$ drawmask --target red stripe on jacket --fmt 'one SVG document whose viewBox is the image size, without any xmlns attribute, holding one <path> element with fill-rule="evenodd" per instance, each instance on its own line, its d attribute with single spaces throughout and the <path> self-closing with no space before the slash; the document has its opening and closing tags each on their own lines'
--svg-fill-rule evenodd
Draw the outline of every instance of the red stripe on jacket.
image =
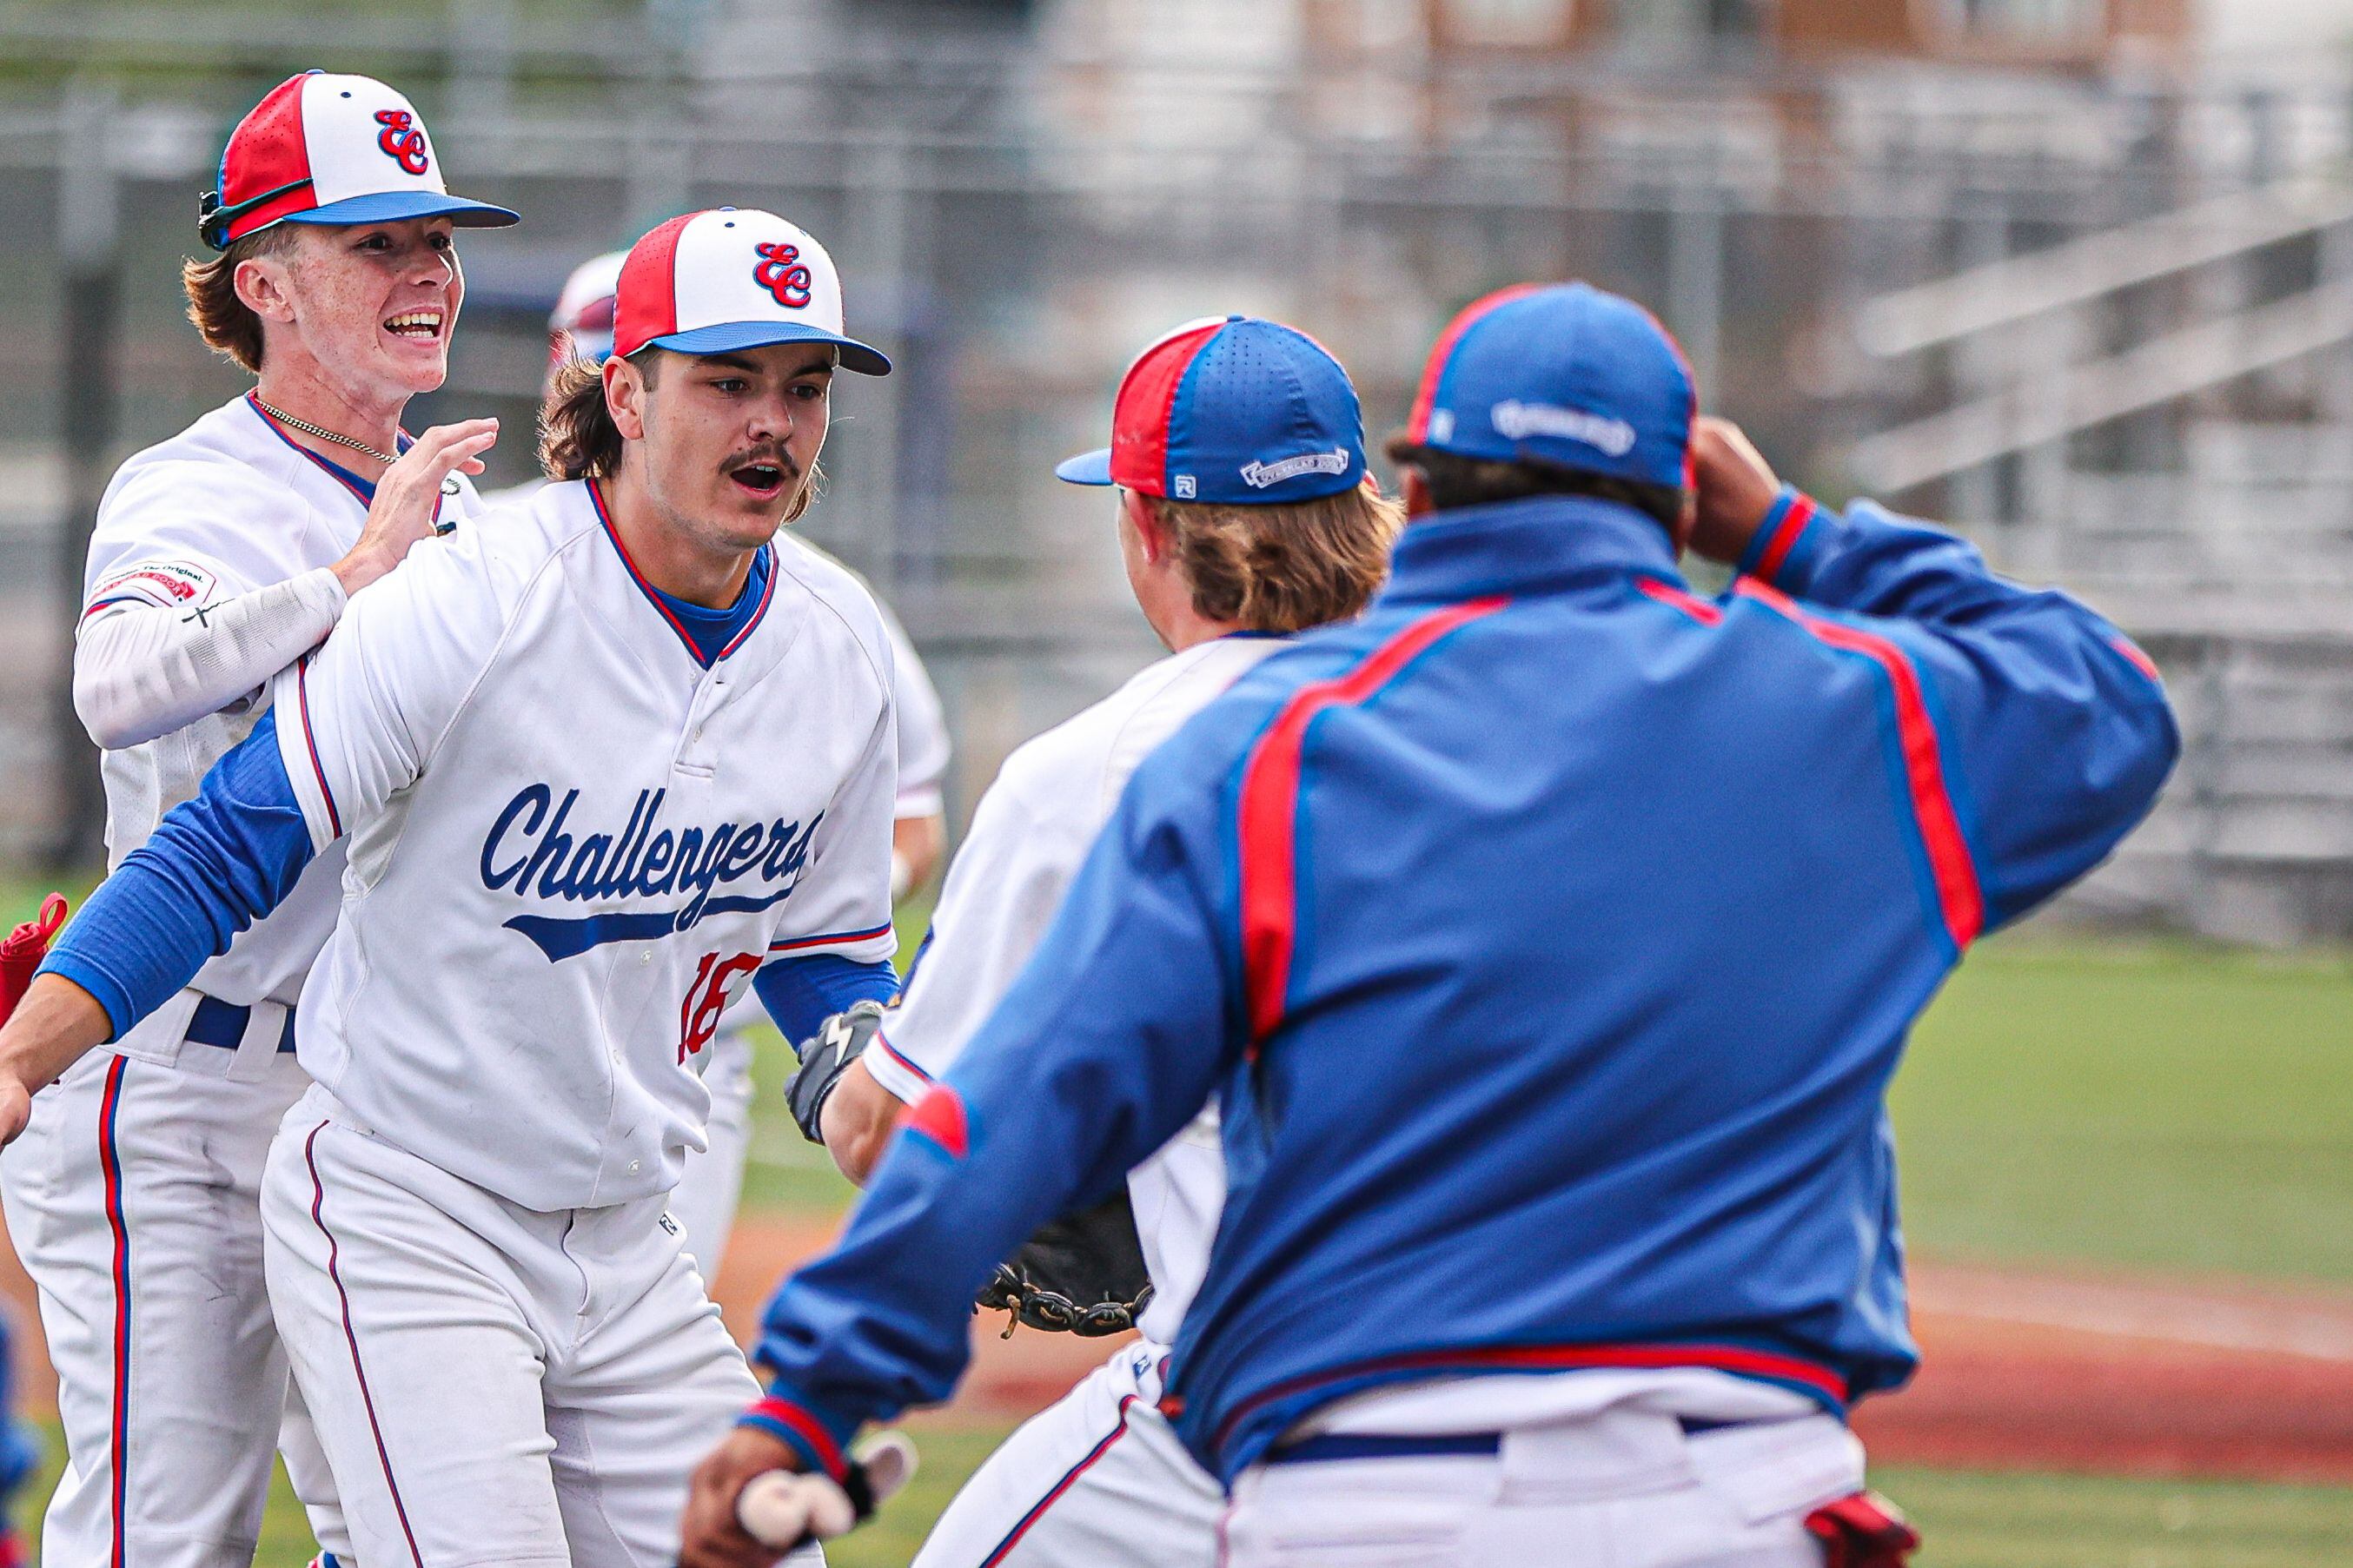
<svg viewBox="0 0 2353 1568">
<path fill-rule="evenodd" d="M 1741 579 L 1736 590 L 1790 619 L 1828 646 L 1871 658 L 1887 675 L 1893 692 L 1899 742 L 1912 805 L 1925 847 L 1944 922 L 1957 948 L 1967 948 L 1983 930 L 1985 908 L 1976 869 L 1946 782 L 1937 736 L 1928 715 L 1919 675 L 1909 655 L 1893 640 L 1845 624 L 1811 616 L 1784 595 L 1752 577 Z"/>
<path fill-rule="evenodd" d="M 1501 610 L 1509 600 L 1492 596 L 1447 606 L 1412 623 L 1345 675 L 1303 687 L 1291 697 L 1253 748 L 1244 768 L 1238 814 L 1244 984 L 1253 1038 L 1252 1052 L 1282 1020 L 1295 937 L 1296 865 L 1295 833 L 1304 737 L 1314 718 L 1329 707 L 1360 704 L 1383 688 L 1419 654 L 1459 627 Z"/>
</svg>

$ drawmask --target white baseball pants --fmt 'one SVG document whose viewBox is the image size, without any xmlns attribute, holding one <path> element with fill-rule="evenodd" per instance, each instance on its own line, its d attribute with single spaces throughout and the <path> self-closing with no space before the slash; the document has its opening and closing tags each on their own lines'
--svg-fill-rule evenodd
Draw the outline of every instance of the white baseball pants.
<svg viewBox="0 0 2353 1568">
<path fill-rule="evenodd" d="M 1026 1422 L 973 1474 L 937 1521 L 911 1568 L 1216 1568 L 1218 1522 L 1226 1502 L 1221 1487 L 1183 1448 L 1157 1408 L 1166 1347 L 1139 1340 L 1124 1347 L 1056 1404 Z"/>
<path fill-rule="evenodd" d="M 262 1196 L 269 1289 L 290 1360 L 334 1472 L 359 1561 L 369 1568 L 461 1568 L 491 1563 L 569 1568 L 666 1568 L 676 1562 L 688 1475 L 760 1392 L 657 1199 L 550 1214 L 522 1209 L 382 1141 L 316 1089 L 288 1114 L 269 1159 Z M 814 1549 L 795 1561 L 822 1563 Z"/>
<path fill-rule="evenodd" d="M 1822 1568 L 1822 1549 L 1803 1525 L 1812 1509 L 1862 1489 L 1862 1449 L 1841 1422 L 1823 1415 L 1687 1434 L 1672 1415 L 1617 1407 L 1590 1417 L 1504 1431 L 1496 1454 L 1343 1458 L 1256 1465 L 1239 1478 L 1225 1527 L 1226 1563 L 1236 1568 Z"/>
<path fill-rule="evenodd" d="M 712 1099 L 705 1152 L 687 1155 L 681 1177 L 670 1198 L 670 1212 L 681 1227 L 683 1247 L 707 1284 L 716 1279 L 738 1208 L 752 1132 L 753 1048 L 750 1034 L 743 1027 L 724 1025 L 707 1051 L 711 1057 L 702 1075 Z"/>
<path fill-rule="evenodd" d="M 42 1557 L 53 1568 L 248 1568 L 256 1547 L 288 1398 L 287 1369 L 265 1291 L 259 1201 L 264 1161 L 279 1121 L 309 1084 L 291 1054 L 276 1050 L 275 1014 L 242 1050 L 189 1043 L 172 1067 L 96 1050 L 34 1098 L 31 1125 L 0 1159 L 0 1186 L 13 1245 L 38 1287 L 43 1328 L 57 1373 L 68 1462 L 45 1518 Z M 303 1438 L 298 1411 L 285 1438 L 290 1470 L 329 1550 L 345 1552 L 322 1458 Z"/>
</svg>

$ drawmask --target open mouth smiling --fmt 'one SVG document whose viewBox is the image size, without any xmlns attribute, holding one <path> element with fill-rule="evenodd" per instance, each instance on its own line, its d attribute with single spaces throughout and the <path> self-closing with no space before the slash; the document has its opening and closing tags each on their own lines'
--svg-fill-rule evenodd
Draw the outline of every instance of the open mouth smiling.
<svg viewBox="0 0 2353 1568">
<path fill-rule="evenodd" d="M 386 319 L 383 323 L 384 330 L 395 336 L 415 341 L 428 342 L 438 340 L 441 333 L 444 321 L 444 314 L 439 309 L 423 309 L 397 313 Z"/>
</svg>

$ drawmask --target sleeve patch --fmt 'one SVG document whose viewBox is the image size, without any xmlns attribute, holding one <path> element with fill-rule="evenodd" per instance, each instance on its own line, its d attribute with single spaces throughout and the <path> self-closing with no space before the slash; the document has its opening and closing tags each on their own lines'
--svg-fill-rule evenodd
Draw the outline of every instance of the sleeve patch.
<svg viewBox="0 0 2353 1568">
<path fill-rule="evenodd" d="M 147 561 L 111 573 L 93 592 L 84 616 L 93 615 L 111 605 L 131 602 L 142 603 L 166 609 L 193 609 L 211 603 L 217 594 L 220 580 L 212 570 L 190 561 Z"/>
<path fill-rule="evenodd" d="M 953 1159 L 963 1160 L 969 1154 L 968 1125 L 965 1106 L 956 1091 L 946 1084 L 937 1083 L 907 1110 L 902 1121 L 905 1127 L 930 1139 Z"/>
</svg>

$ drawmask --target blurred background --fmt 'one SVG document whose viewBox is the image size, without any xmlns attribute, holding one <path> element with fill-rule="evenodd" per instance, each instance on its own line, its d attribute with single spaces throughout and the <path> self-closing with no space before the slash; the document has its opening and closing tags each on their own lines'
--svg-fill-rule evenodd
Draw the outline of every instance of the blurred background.
<svg viewBox="0 0 2353 1568">
<path fill-rule="evenodd" d="M 1375 437 L 1401 421 L 1422 353 L 1454 308 L 1504 282 L 1580 276 L 1644 300 L 1681 335 L 1712 408 L 1743 421 L 1784 471 L 1832 501 L 1865 493 L 1967 530 L 2009 571 L 2080 591 L 2140 639 L 2163 666 L 2189 743 L 2156 817 L 2052 917 L 1974 957 L 1930 1021 L 1896 1091 L 1930 1373 L 1864 1421 L 1894 1489 L 1931 1527 L 1926 1564 L 2319 1564 L 2353 1556 L 2353 5 L 2345 0 L 461 0 L 0 3 L 0 344 L 13 371 L 0 413 L 0 914 L 14 919 L 48 879 L 86 884 L 101 858 L 95 759 L 65 700 L 85 531 L 112 466 L 244 388 L 183 321 L 175 273 L 228 126 L 271 85 L 313 65 L 385 77 L 427 114 L 454 187 L 521 209 L 522 226 L 462 237 L 470 294 L 448 384 L 408 425 L 495 412 L 506 425 L 486 486 L 525 479 L 550 308 L 569 268 L 678 212 L 727 203 L 773 207 L 823 238 L 844 270 L 851 330 L 892 352 L 901 373 L 839 391 L 827 495 L 803 526 L 869 576 L 903 617 L 942 690 L 959 748 L 948 797 L 957 824 L 1012 745 L 1097 698 L 1156 651 L 1121 581 L 1106 500 L 1051 480 L 1054 460 L 1101 441 L 1118 371 L 1150 335 L 1191 315 L 1247 310 L 1309 329 L 1352 368 Z M 1094 1358 L 1029 1333 L 990 1350 L 975 1393 L 934 1423 L 932 1489 L 839 1561 L 900 1562 L 959 1469 Z M 785 1260 L 818 1243 L 849 1196 L 778 1116 L 764 1132 L 744 1234 L 720 1287 L 739 1323 Z M 307 1554 L 281 1519 L 269 1560 Z"/>
</svg>

